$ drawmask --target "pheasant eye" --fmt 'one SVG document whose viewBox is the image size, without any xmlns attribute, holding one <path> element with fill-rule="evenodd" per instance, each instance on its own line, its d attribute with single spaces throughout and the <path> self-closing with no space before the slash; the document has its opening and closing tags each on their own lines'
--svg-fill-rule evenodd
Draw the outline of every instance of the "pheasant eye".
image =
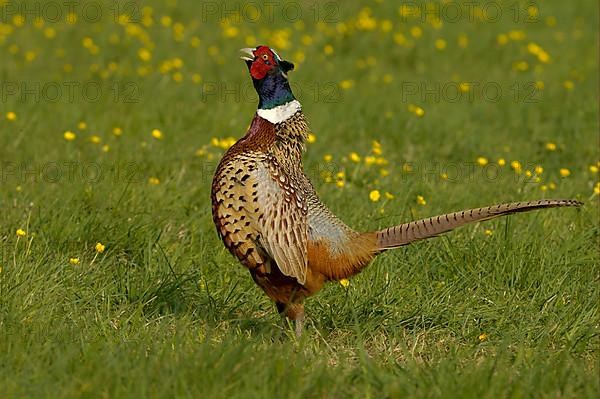
<svg viewBox="0 0 600 399">
<path fill-rule="evenodd" d="M 267 61 L 269 58 L 267 54 L 263 54 L 262 56 L 263 60 Z"/>
</svg>

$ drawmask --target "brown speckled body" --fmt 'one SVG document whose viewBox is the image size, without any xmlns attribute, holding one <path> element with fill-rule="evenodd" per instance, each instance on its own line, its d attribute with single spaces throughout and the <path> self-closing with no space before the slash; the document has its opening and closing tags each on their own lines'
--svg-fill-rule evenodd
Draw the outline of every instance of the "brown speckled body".
<svg viewBox="0 0 600 399">
<path fill-rule="evenodd" d="M 312 185 L 303 170 L 301 158 L 308 129 L 303 113 L 299 110 L 293 117 L 276 125 L 256 115 L 246 135 L 227 151 L 217 168 L 212 187 L 212 202 L 213 216 L 218 232 L 226 246 L 249 270 L 254 280 L 288 317 L 295 320 L 303 315 L 302 302 L 304 298 L 319 291 L 327 280 L 347 278 L 361 270 L 375 255 L 376 239 L 374 233 L 362 234 L 355 232 L 333 215 L 319 200 Z"/>
<path fill-rule="evenodd" d="M 227 151 L 217 168 L 212 185 L 212 208 L 214 221 L 218 232 L 226 246 L 249 270 L 253 279 L 276 304 L 279 311 L 296 322 L 296 335 L 301 334 L 304 315 L 303 299 L 319 291 L 326 281 L 347 278 L 361 271 L 375 256 L 383 251 L 435 236 L 466 224 L 491 219 L 499 216 L 545 208 L 581 205 L 577 200 L 543 200 L 503 204 L 457 212 L 407 223 L 368 233 L 358 233 L 339 220 L 318 198 L 312 185 L 304 173 L 301 158 L 308 129 L 302 111 L 298 112 L 280 124 L 274 124 L 256 115 L 246 135 Z"/>
</svg>

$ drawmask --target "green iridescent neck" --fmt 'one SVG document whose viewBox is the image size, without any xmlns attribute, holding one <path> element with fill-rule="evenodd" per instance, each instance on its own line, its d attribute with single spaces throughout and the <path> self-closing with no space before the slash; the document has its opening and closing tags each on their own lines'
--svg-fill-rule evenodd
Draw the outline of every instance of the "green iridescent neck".
<svg viewBox="0 0 600 399">
<path fill-rule="evenodd" d="M 295 100 L 295 99 L 288 81 L 286 77 L 280 73 L 272 75 L 268 75 L 264 78 L 260 80 L 254 80 L 254 85 L 259 97 L 258 109 L 271 109 L 285 104 Z"/>
</svg>

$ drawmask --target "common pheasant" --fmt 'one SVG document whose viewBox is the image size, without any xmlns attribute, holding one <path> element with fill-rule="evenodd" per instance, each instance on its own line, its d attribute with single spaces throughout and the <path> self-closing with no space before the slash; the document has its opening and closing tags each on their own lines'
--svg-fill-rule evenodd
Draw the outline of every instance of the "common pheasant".
<svg viewBox="0 0 600 399">
<path fill-rule="evenodd" d="M 307 121 L 289 85 L 287 73 L 294 68 L 293 64 L 280 58 L 277 52 L 265 46 L 241 50 L 259 97 L 258 109 L 246 134 L 225 153 L 217 168 L 212 184 L 212 208 L 214 223 L 226 247 L 248 268 L 253 279 L 275 303 L 279 313 L 294 321 L 296 336 L 301 334 L 305 317 L 303 301 L 320 290 L 327 281 L 346 279 L 360 272 L 376 256 L 387 250 L 441 234 L 468 223 L 483 221 L 499 216 L 545 208 L 582 205 L 576 200 L 541 200 L 503 204 L 451 213 L 402 224 L 374 232 L 358 233 L 338 219 L 321 201 L 303 169 L 302 158 L 308 133 Z"/>
</svg>

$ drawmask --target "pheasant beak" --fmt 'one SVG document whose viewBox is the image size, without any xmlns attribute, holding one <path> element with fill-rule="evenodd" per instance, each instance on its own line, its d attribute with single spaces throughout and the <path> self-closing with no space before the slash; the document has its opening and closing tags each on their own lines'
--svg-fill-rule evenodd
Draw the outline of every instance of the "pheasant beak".
<svg viewBox="0 0 600 399">
<path fill-rule="evenodd" d="M 240 49 L 240 52 L 244 55 L 239 58 L 241 59 L 248 62 L 253 62 L 255 58 L 254 54 L 254 50 L 256 49 L 250 48 L 242 48 L 244 49 Z"/>
</svg>

